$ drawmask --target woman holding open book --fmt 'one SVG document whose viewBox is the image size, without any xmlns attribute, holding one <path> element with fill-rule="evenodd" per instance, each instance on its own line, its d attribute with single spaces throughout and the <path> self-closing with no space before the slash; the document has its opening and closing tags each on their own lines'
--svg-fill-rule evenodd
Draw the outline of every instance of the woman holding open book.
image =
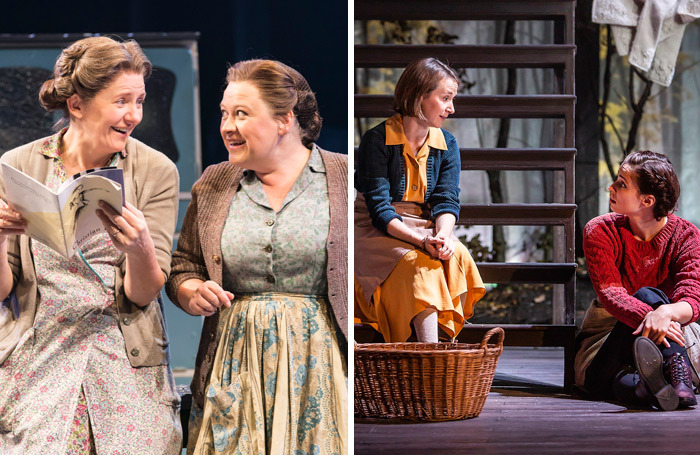
<svg viewBox="0 0 700 455">
<path fill-rule="evenodd" d="M 177 212 L 178 175 L 174 164 L 163 155 L 129 136 L 142 119 L 142 105 L 146 96 L 144 80 L 151 74 L 151 64 L 135 41 L 119 42 L 105 36 L 82 39 L 63 50 L 56 62 L 53 77 L 45 82 L 38 97 L 47 111 L 63 110 L 65 126 L 58 133 L 7 152 L 0 159 L 54 190 L 78 171 L 112 165 L 123 170 L 125 203 L 120 212 L 102 202 L 97 213 L 107 232 L 91 236 L 70 259 L 64 257 L 47 246 L 23 234 L 27 225 L 22 215 L 0 199 L 0 298 L 6 299 L 0 309 L 0 445 L 4 454 L 46 453 L 92 454 L 101 453 L 179 454 L 182 436 L 177 413 L 178 400 L 168 363 L 167 342 L 159 293 L 170 271 L 170 253 Z"/>
</svg>

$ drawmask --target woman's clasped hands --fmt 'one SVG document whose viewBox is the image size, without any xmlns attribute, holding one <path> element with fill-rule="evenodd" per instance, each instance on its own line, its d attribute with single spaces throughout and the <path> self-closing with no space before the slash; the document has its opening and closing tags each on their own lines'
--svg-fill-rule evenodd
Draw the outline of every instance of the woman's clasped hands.
<svg viewBox="0 0 700 455">
<path fill-rule="evenodd" d="M 428 235 L 423 239 L 423 247 L 430 256 L 436 259 L 445 260 L 449 260 L 454 253 L 455 249 L 453 241 L 450 236 L 446 236 L 438 233 L 434 236 Z"/>
</svg>

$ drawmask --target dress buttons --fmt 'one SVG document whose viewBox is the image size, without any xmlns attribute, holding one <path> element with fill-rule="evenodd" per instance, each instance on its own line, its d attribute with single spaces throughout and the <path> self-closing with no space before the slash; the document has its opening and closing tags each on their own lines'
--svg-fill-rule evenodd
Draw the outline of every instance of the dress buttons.
<svg viewBox="0 0 700 455">
<path fill-rule="evenodd" d="M 207 354 L 205 357 L 205 361 L 208 363 L 209 363 L 213 360 L 212 359 L 211 355 Z"/>
<path fill-rule="evenodd" d="M 272 219 L 268 219 L 266 222 L 267 225 L 270 226 L 274 225 L 275 221 Z"/>
<path fill-rule="evenodd" d="M 138 348 L 133 348 L 131 351 L 131 355 L 135 357 L 138 357 L 140 352 Z"/>
<path fill-rule="evenodd" d="M 416 191 L 418 189 L 417 185 L 412 185 L 412 187 L 411 187 L 413 191 Z"/>
<path fill-rule="evenodd" d="M 221 258 L 220 256 L 215 254 L 215 255 L 212 256 L 213 261 L 217 264 L 220 264 L 221 262 Z"/>
<path fill-rule="evenodd" d="M 131 320 L 131 319 L 127 317 L 124 317 L 122 321 L 124 325 L 128 326 L 129 324 L 130 326 Z"/>
<path fill-rule="evenodd" d="M 214 340 L 216 336 L 216 333 L 214 332 L 210 332 L 209 336 L 211 340 Z"/>
<path fill-rule="evenodd" d="M 270 274 L 266 276 L 266 281 L 270 283 L 274 283 L 275 281 L 275 277 L 272 275 Z"/>
<path fill-rule="evenodd" d="M 267 253 L 271 253 L 273 249 L 271 245 L 268 245 L 263 248 L 263 251 Z"/>
</svg>

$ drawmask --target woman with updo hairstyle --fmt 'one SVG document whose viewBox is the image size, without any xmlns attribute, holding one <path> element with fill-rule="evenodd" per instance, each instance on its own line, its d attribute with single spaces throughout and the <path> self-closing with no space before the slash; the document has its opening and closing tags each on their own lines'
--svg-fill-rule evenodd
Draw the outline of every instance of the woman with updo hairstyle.
<svg viewBox="0 0 700 455">
<path fill-rule="evenodd" d="M 62 51 L 55 64 L 53 77 L 42 85 L 39 102 L 49 111 L 63 110 L 64 115 L 55 134 L 6 152 L 0 159 L 54 190 L 76 173 L 105 166 L 115 166 L 123 170 L 125 206 L 118 208 L 100 202 L 96 212 L 105 230 L 88 238 L 70 259 L 24 233 L 28 221 L 0 198 L 0 298 L 5 299 L 0 308 L 0 449 L 3 454 L 88 454 L 101 453 L 176 454 L 181 452 L 182 432 L 177 409 L 179 401 L 169 364 L 168 344 L 160 292 L 170 271 L 170 254 L 178 207 L 178 175 L 175 165 L 164 155 L 129 136 L 142 119 L 146 77 L 151 73 L 151 64 L 135 41 L 122 42 L 106 37 L 91 37 L 75 42 Z M 0 194 L 5 196 L 5 186 L 0 180 Z"/>
<path fill-rule="evenodd" d="M 314 142 L 320 134 L 321 120 L 314 94 L 299 72 L 275 60 L 250 60 L 237 63 L 229 69 L 222 101 L 220 130 L 229 161 L 208 167 L 194 187 L 172 263 L 172 272 L 166 288 L 171 300 L 192 316 L 205 316 L 192 385 L 193 404 L 189 422 L 188 454 L 231 453 L 281 453 L 347 454 L 347 425 L 347 156 L 322 150 Z"/>
<path fill-rule="evenodd" d="M 120 43 L 108 37 L 92 37 L 75 43 L 62 51 L 54 67 L 54 77 L 44 82 L 39 93 L 39 100 L 43 107 L 49 112 L 61 110 L 65 113 L 60 123 L 66 123 L 71 119 L 67 104 L 68 99 L 77 94 L 82 100 L 91 100 L 121 72 L 126 71 L 141 74 L 144 80 L 151 76 L 152 66 L 136 41 L 132 40 Z"/>
<path fill-rule="evenodd" d="M 399 78 L 394 92 L 394 108 L 397 114 L 369 130 L 362 137 L 357 155 L 354 247 L 355 319 L 372 326 L 382 334 L 386 342 L 404 342 L 410 338 L 422 342 L 439 342 L 439 328 L 450 340 L 458 335 L 465 322 L 473 313 L 473 306 L 486 292 L 475 264 L 466 248 L 452 232 L 460 212 L 459 194 L 460 150 L 453 135 L 441 128 L 443 121 L 455 112 L 453 102 L 459 87 L 458 77 L 450 67 L 435 58 L 426 58 L 410 63 Z"/>
<path fill-rule="evenodd" d="M 609 188 L 611 213 L 594 218 L 585 225 L 583 246 L 589 273 L 597 298 L 589 306 L 577 338 L 577 354 L 575 360 L 576 385 L 596 399 L 612 399 L 634 407 L 652 407 L 666 411 L 697 405 L 694 390 L 699 382 L 687 352 L 686 327 L 700 318 L 700 231 L 691 223 L 673 214 L 680 194 L 680 186 L 671 162 L 662 154 L 642 150 L 628 155 L 621 164 L 616 179 Z"/>
</svg>

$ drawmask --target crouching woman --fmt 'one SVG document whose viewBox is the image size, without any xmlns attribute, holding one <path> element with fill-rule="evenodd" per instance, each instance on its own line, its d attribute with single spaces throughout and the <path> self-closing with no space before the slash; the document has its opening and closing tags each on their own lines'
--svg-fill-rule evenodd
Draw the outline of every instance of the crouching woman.
<svg viewBox="0 0 700 455">
<path fill-rule="evenodd" d="M 693 369 L 687 354 L 682 327 L 700 317 L 700 232 L 691 222 L 673 215 L 680 192 L 679 182 L 671 163 L 664 155 L 646 151 L 631 153 L 621 164 L 616 181 L 609 188 L 611 213 L 594 218 L 586 226 L 584 232 L 584 250 L 590 275 L 597 297 L 586 313 L 577 341 L 578 348 L 575 365 L 577 385 L 598 398 L 615 399 L 627 404 L 644 406 L 651 405 L 664 411 L 696 405 L 692 382 Z"/>
</svg>

